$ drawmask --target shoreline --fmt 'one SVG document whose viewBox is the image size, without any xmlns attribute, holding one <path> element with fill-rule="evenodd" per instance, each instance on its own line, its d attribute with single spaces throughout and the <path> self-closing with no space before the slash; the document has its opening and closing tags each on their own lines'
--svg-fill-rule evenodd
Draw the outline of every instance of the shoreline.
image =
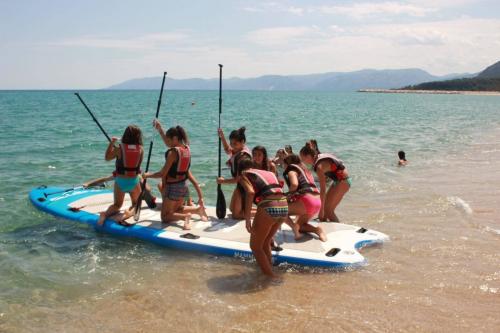
<svg viewBox="0 0 500 333">
<path fill-rule="evenodd" d="M 405 94 L 440 94 L 463 95 L 474 95 L 495 96 L 500 96 L 500 91 L 459 91 L 455 90 L 451 91 L 441 90 L 419 90 L 397 89 L 360 89 L 356 92 L 367 93 L 382 93 Z"/>
</svg>

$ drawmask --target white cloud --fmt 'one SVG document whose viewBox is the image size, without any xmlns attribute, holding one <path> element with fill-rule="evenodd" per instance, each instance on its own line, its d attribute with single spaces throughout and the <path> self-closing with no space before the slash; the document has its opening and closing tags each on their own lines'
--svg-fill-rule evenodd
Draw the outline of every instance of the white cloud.
<svg viewBox="0 0 500 333">
<path fill-rule="evenodd" d="M 391 15 L 395 16 L 402 15 L 406 15 L 416 17 L 421 17 L 431 12 L 434 12 L 438 9 L 431 7 L 424 7 L 411 4 L 396 2 L 387 2 L 377 3 L 366 2 L 362 3 L 355 3 L 351 5 L 323 6 L 317 8 L 316 11 L 325 14 L 334 14 L 345 15 L 357 19 L 362 19 L 368 17 L 380 15 Z"/>
<path fill-rule="evenodd" d="M 189 37 L 185 33 L 179 32 L 168 32 L 162 33 L 149 34 L 135 37 L 125 38 L 118 38 L 98 36 L 86 36 L 63 40 L 50 43 L 50 45 L 55 46 L 81 47 L 96 48 L 121 49 L 141 50 L 146 49 L 152 49 L 165 47 L 166 44 L 171 43 L 179 42 L 187 39 Z"/>
<path fill-rule="evenodd" d="M 301 27 L 279 27 L 259 29 L 248 33 L 247 35 L 247 39 L 256 44 L 267 46 L 281 46 L 292 43 L 307 41 L 320 33 L 317 27 L 299 26 Z"/>
</svg>

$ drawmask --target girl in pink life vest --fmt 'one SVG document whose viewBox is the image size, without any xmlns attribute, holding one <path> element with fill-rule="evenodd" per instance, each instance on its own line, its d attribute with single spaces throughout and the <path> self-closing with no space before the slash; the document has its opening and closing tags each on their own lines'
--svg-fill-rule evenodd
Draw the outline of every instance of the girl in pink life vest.
<svg viewBox="0 0 500 333">
<path fill-rule="evenodd" d="M 286 198 L 275 174 L 269 171 L 254 169 L 252 160 L 243 160 L 239 162 L 239 176 L 238 181 L 245 192 L 245 213 L 246 227 L 250 234 L 250 247 L 263 273 L 268 276 L 274 278 L 278 277 L 272 272 L 272 262 L 271 241 L 282 223 L 288 218 L 288 204 Z M 251 212 L 252 202 L 258 206 L 253 221 L 251 219 Z"/>
<path fill-rule="evenodd" d="M 190 220 L 193 213 L 199 215 L 203 221 L 207 221 L 208 219 L 204 206 L 203 195 L 198 183 L 190 171 L 191 157 L 188 138 L 184 129 L 179 126 L 171 128 L 164 132 L 159 122 L 155 120 L 154 124 L 165 143 L 169 148 L 165 154 L 165 163 L 162 169 L 155 173 L 147 173 L 142 176 L 145 178 L 162 178 L 163 188 L 162 199 L 163 197 L 161 216 L 162 222 L 167 223 L 180 220 L 185 220 L 184 229 L 190 230 Z M 183 205 L 184 198 L 188 189 L 186 182 L 188 179 L 194 186 L 199 198 L 198 207 Z"/>
<path fill-rule="evenodd" d="M 268 158 L 266 148 L 262 146 L 255 146 L 252 150 L 252 157 L 254 164 L 255 168 L 263 170 L 270 171 L 277 175 L 277 169 L 276 165 L 273 161 Z"/>
<path fill-rule="evenodd" d="M 143 157 L 143 151 L 142 134 L 140 128 L 134 125 L 129 125 L 125 130 L 122 137 L 121 142 L 118 146 L 114 146 L 117 138 L 113 137 L 105 153 L 105 161 L 116 160 L 116 168 L 114 174 L 115 183 L 114 186 L 114 202 L 103 214 L 102 212 L 96 225 L 102 226 L 107 218 L 119 212 L 123 204 L 125 193 L 129 193 L 132 203 L 132 207 L 126 210 L 122 219 L 119 223 L 126 225 L 125 220 L 134 214 L 135 204 L 141 191 L 139 186 L 140 178 L 140 167 Z"/>
<path fill-rule="evenodd" d="M 245 215 L 244 208 L 244 196 L 245 192 L 238 181 L 239 173 L 238 166 L 240 161 L 246 159 L 251 160 L 252 158 L 251 152 L 246 145 L 245 127 L 241 127 L 240 129 L 232 131 L 229 138 L 230 140 L 230 144 L 228 144 L 221 128 L 218 129 L 218 134 L 221 139 L 225 151 L 230 157 L 226 164 L 230 167 L 232 178 L 230 179 L 226 179 L 222 177 L 217 178 L 217 184 L 237 184 L 235 189 L 233 192 L 229 208 L 234 219 L 243 219 Z"/>
<path fill-rule="evenodd" d="M 316 186 L 313 175 L 301 161 L 298 155 L 292 154 L 284 158 L 284 164 L 285 170 L 283 175 L 288 186 L 289 192 L 288 200 L 289 204 L 289 215 L 295 215 L 297 218 L 295 225 L 289 217 L 289 224 L 294 232 L 296 241 L 303 237 L 303 233 L 310 232 L 315 233 L 322 242 L 327 240 L 326 234 L 320 226 L 316 227 L 308 223 L 315 215 L 319 213 L 321 206 L 320 192 Z"/>
<path fill-rule="evenodd" d="M 318 216 L 321 221 L 327 221 L 340 222 L 335 213 L 335 210 L 345 194 L 350 190 L 351 182 L 347 169 L 344 165 L 343 161 L 332 154 L 321 154 L 315 140 L 311 140 L 300 150 L 300 156 L 303 162 L 312 166 L 318 177 L 320 185 L 321 208 Z M 326 188 L 326 182 L 328 176 L 333 182 L 328 191 Z"/>
</svg>

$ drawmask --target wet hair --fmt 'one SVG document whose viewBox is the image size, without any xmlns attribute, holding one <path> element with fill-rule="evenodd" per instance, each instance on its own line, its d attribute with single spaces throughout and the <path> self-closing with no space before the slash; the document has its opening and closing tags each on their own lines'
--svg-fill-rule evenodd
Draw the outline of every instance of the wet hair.
<svg viewBox="0 0 500 333">
<path fill-rule="evenodd" d="M 122 136 L 121 142 L 124 144 L 132 144 L 143 145 L 142 134 L 142 133 L 139 127 L 135 125 L 129 125 L 125 130 Z"/>
<path fill-rule="evenodd" d="M 406 161 L 405 152 L 401 150 L 398 152 L 399 159 L 402 160 Z"/>
<path fill-rule="evenodd" d="M 301 160 L 299 156 L 295 154 L 290 154 L 284 158 L 284 164 L 285 162 L 288 166 L 292 164 L 296 164 L 300 165 L 301 164 Z"/>
<path fill-rule="evenodd" d="M 237 142 L 241 142 L 245 143 L 246 141 L 245 131 L 246 129 L 245 127 L 241 127 L 240 129 L 234 130 L 230 133 L 229 139 L 232 140 L 236 140 Z"/>
<path fill-rule="evenodd" d="M 260 146 L 255 146 L 252 150 L 252 155 L 254 155 L 256 151 L 260 151 L 263 155 L 263 164 L 262 166 L 263 170 L 269 171 L 270 167 L 269 166 L 270 162 L 268 158 L 267 151 L 265 147 L 258 145 Z"/>
<path fill-rule="evenodd" d="M 254 163 L 252 160 L 248 159 L 242 159 L 244 160 L 240 160 L 238 164 L 238 170 L 239 174 L 246 170 L 254 167 Z"/>
<path fill-rule="evenodd" d="M 165 134 L 166 136 L 170 138 L 177 137 L 180 142 L 186 145 L 189 145 L 189 140 L 186 132 L 183 127 L 179 126 L 175 126 L 177 127 L 172 127 L 167 130 Z"/>
<path fill-rule="evenodd" d="M 309 141 L 307 142 L 306 142 L 304 147 L 301 148 L 300 153 L 302 155 L 315 157 L 319 152 L 317 149 L 317 144 L 315 145 Z"/>
</svg>

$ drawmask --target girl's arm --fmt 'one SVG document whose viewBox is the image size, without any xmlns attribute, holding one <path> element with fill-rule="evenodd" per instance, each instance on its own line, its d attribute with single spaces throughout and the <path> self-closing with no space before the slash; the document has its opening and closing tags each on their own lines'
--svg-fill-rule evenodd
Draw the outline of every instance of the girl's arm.
<svg viewBox="0 0 500 333">
<path fill-rule="evenodd" d="M 198 203 L 200 206 L 204 206 L 204 204 L 203 195 L 200 187 L 199 184 L 189 169 L 188 174 L 188 178 L 194 187 L 197 193 L 198 197 Z"/>
<path fill-rule="evenodd" d="M 232 154 L 232 150 L 230 146 L 226 140 L 222 129 L 220 127 L 218 130 L 219 139 L 220 137 L 226 154 L 230 155 Z"/>
<path fill-rule="evenodd" d="M 164 129 L 162 127 L 161 122 L 160 124 L 159 120 L 155 119 L 153 122 L 154 127 L 156 128 L 160 135 L 165 145 L 167 146 L 166 135 Z"/>
<path fill-rule="evenodd" d="M 176 155 L 169 153 L 166 161 L 162 169 L 159 171 L 155 173 L 145 173 L 143 176 L 144 179 L 149 178 L 162 178 L 166 175 L 167 175 L 169 171 L 176 159 Z"/>
<path fill-rule="evenodd" d="M 245 204 L 245 212 L 246 228 L 249 233 L 251 233 L 252 229 L 251 217 L 252 205 L 255 192 L 250 182 L 246 177 L 247 176 L 241 176 L 240 179 L 239 183 L 241 184 L 244 189 L 246 193 Z"/>
<path fill-rule="evenodd" d="M 234 184 L 238 183 L 239 179 L 239 177 L 232 178 L 228 179 L 226 179 L 223 177 L 218 177 L 217 180 L 217 184 Z"/>
<path fill-rule="evenodd" d="M 324 162 L 319 164 L 316 171 L 320 185 L 320 190 L 321 208 L 318 216 L 320 220 L 324 220 L 324 213 L 326 197 L 326 177 L 324 173 L 325 167 L 324 163 L 325 164 L 327 169 L 329 167 L 328 162 Z"/>
<path fill-rule="evenodd" d="M 296 172 L 295 171 L 291 171 L 288 173 L 289 181 L 290 181 L 289 192 L 294 192 L 297 190 L 298 186 L 298 176 Z"/>
<path fill-rule="evenodd" d="M 117 157 L 118 157 L 119 148 L 114 145 L 118 138 L 114 137 L 113 136 L 106 150 L 105 155 L 105 160 L 108 161 L 115 159 Z"/>
</svg>

